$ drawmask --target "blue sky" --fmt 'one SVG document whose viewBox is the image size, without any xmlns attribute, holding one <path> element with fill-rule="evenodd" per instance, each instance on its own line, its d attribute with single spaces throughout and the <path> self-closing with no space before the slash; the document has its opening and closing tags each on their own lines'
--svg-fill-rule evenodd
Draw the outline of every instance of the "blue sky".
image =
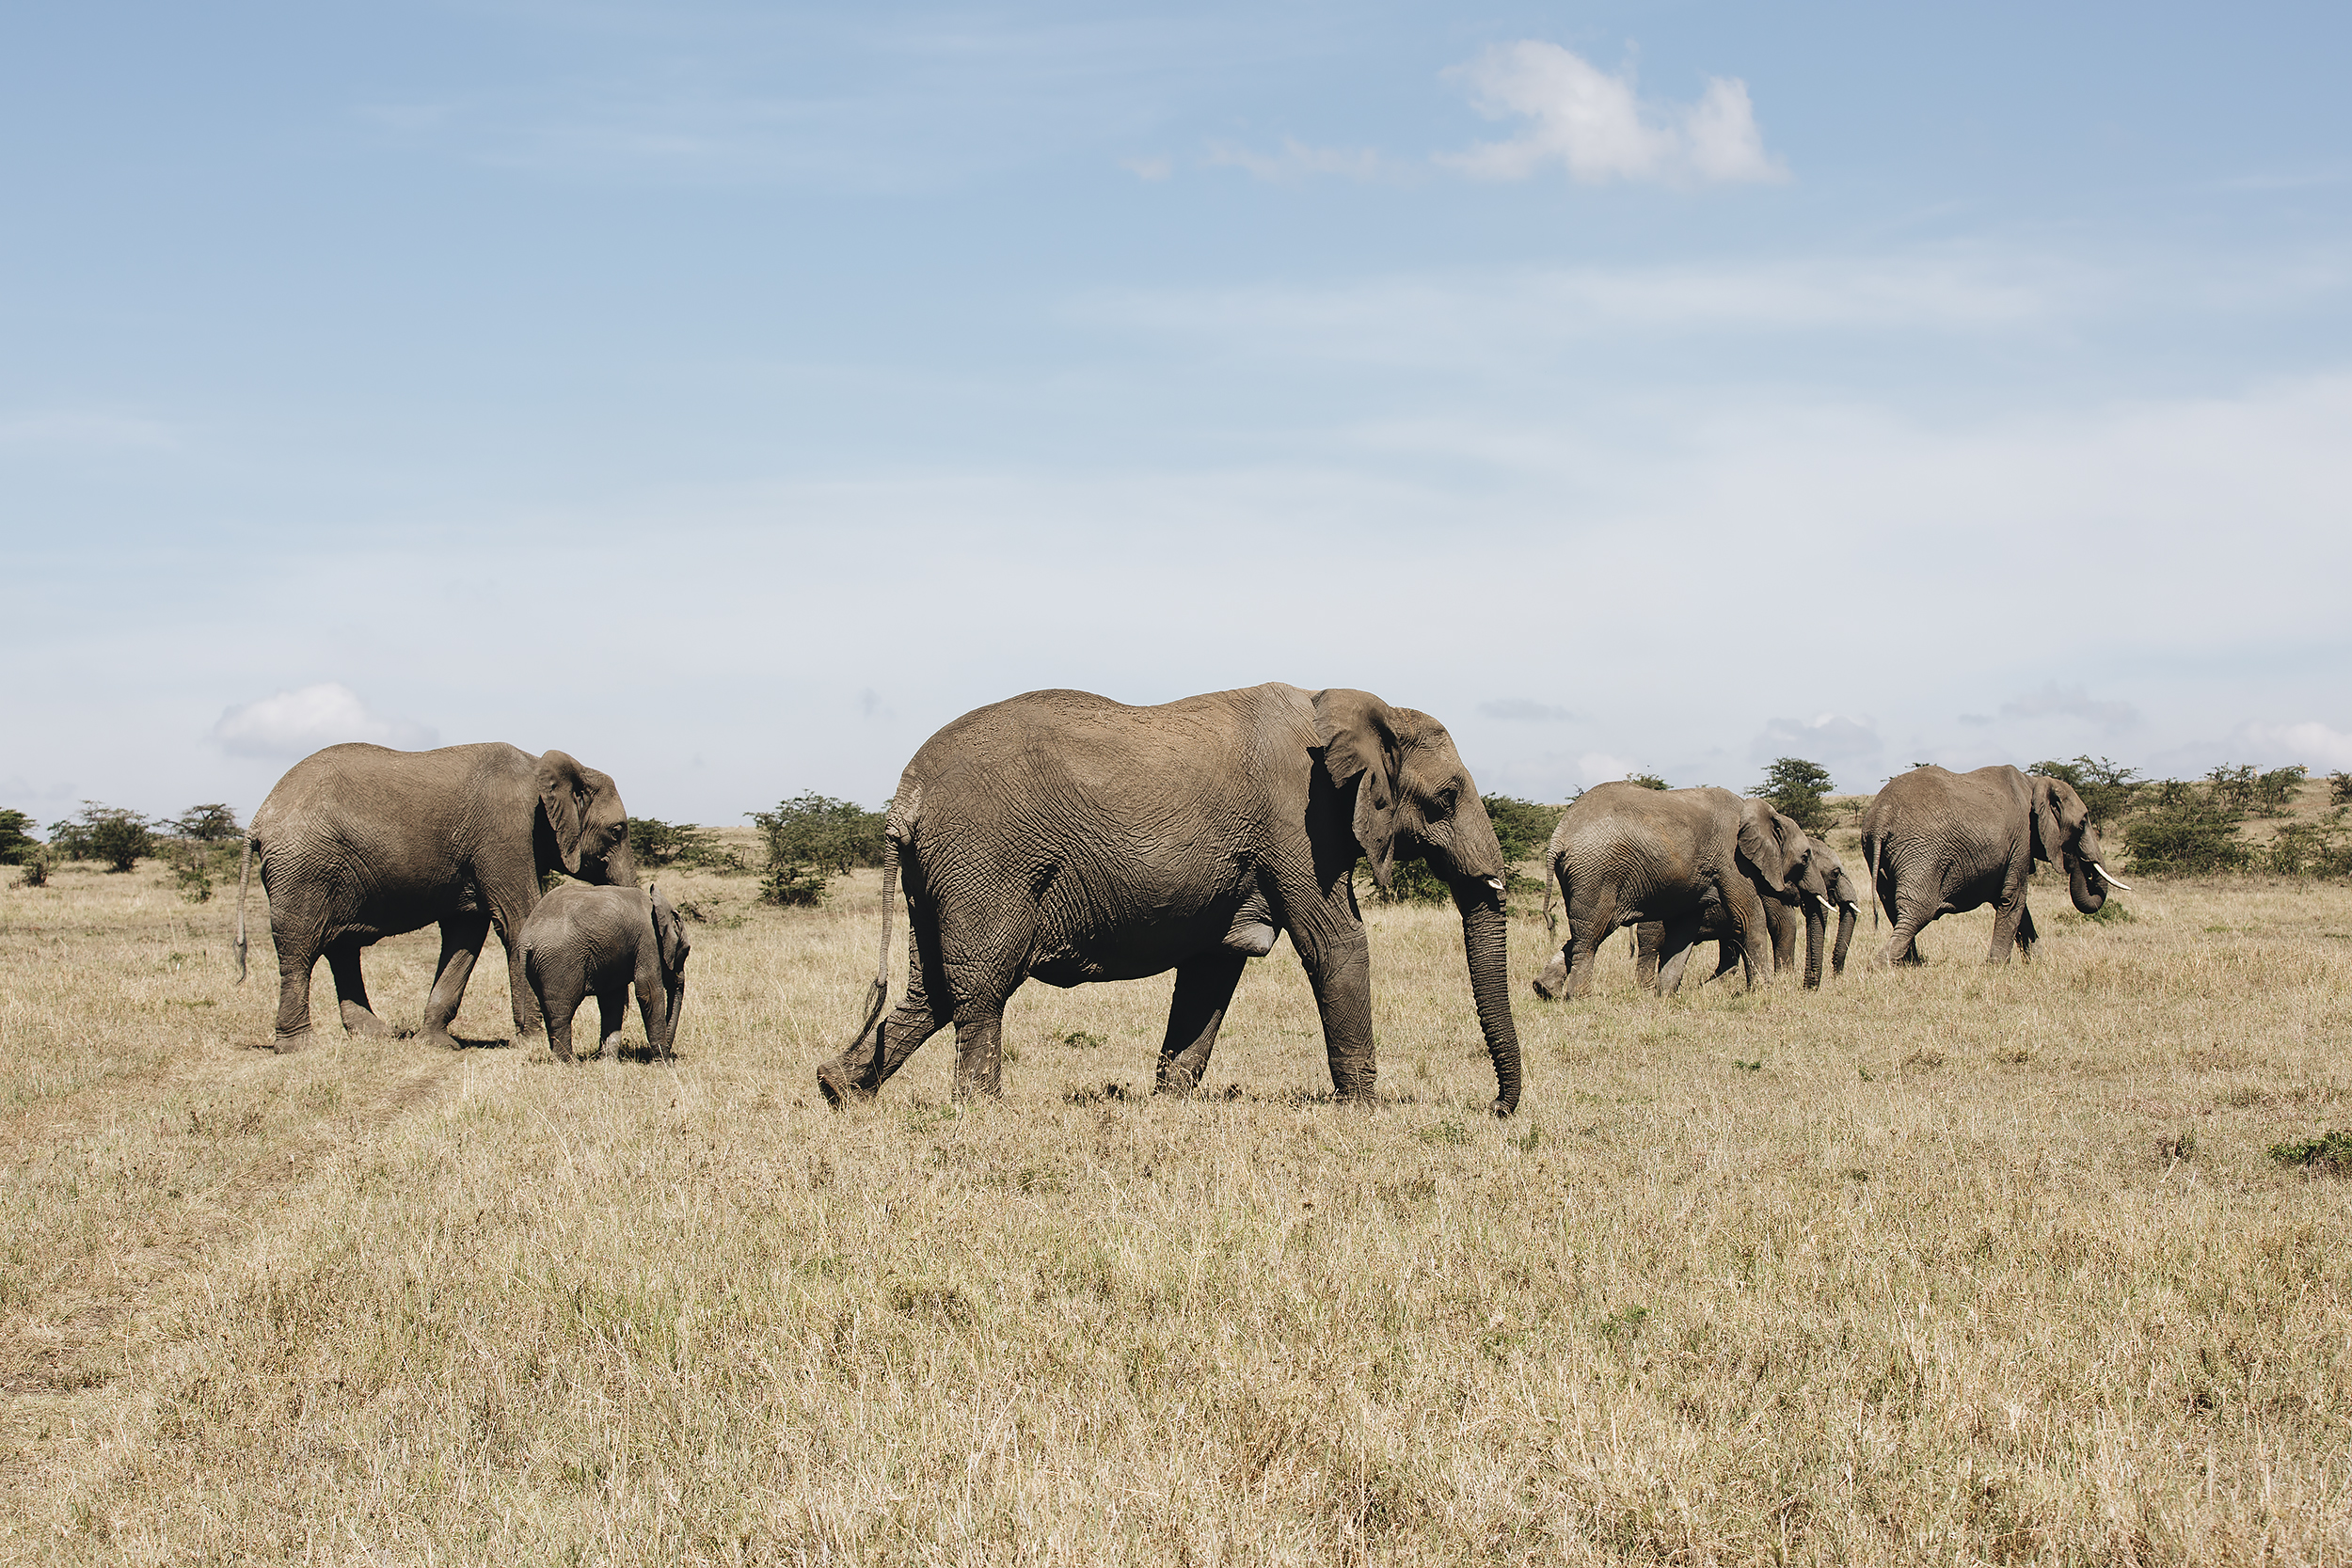
<svg viewBox="0 0 2352 1568">
<path fill-rule="evenodd" d="M 1484 787 L 1551 799 L 1633 768 L 1741 787 L 1774 755 L 1812 756 L 1859 790 L 1918 760 L 1962 767 L 2091 752 L 2167 774 L 2238 760 L 2351 768 L 2352 104 L 2338 81 L 2352 28 L 2342 8 L 1279 5 L 1192 8 L 471 4 L 94 5 L 0 15 L 0 801 L 54 820 L 85 797 L 157 812 L 224 798 L 247 814 L 293 759 L 336 738 L 560 746 L 613 773 L 639 814 L 717 822 L 808 788 L 879 803 L 926 736 L 972 705 L 1046 685 L 1147 702 L 1264 680 L 1364 687 L 1445 720 Z"/>
</svg>

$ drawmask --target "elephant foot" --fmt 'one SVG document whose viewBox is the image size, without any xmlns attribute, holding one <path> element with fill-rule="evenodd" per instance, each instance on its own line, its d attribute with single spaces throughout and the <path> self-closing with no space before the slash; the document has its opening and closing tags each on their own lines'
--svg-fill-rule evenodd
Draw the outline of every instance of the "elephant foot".
<svg viewBox="0 0 2352 1568">
<path fill-rule="evenodd" d="M 459 1042 L 444 1028 L 439 1029 L 429 1027 L 416 1037 L 426 1046 L 453 1052 L 462 1049 Z"/>
<path fill-rule="evenodd" d="M 818 1087 L 830 1106 L 836 1109 L 870 1101 L 875 1098 L 874 1092 L 855 1081 L 851 1076 L 830 1066 L 819 1067 L 817 1076 Z"/>
<path fill-rule="evenodd" d="M 344 1004 L 342 1007 L 342 1021 L 347 1034 L 374 1038 L 388 1038 L 394 1037 L 394 1031 L 367 1008 L 352 1004 Z"/>
<path fill-rule="evenodd" d="M 1510 1101 L 1498 1098 L 1489 1104 L 1489 1114 L 1498 1118 L 1507 1118 L 1516 1112 L 1516 1101 Z"/>
<path fill-rule="evenodd" d="M 312 1030 L 307 1026 L 300 1030 L 290 1033 L 278 1033 L 274 1035 L 272 1045 L 276 1053 L 281 1054 L 293 1054 L 308 1050 L 314 1043 Z"/>
<path fill-rule="evenodd" d="M 1179 1061 L 1162 1061 L 1159 1066 L 1153 1088 L 1154 1094 L 1168 1094 L 1180 1097 L 1188 1097 L 1198 1091 L 1199 1082 L 1190 1068 Z"/>
</svg>

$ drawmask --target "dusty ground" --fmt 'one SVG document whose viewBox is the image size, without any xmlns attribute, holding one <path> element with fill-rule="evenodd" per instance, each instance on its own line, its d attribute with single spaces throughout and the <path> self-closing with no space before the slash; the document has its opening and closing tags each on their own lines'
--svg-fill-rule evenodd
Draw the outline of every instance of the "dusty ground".
<svg viewBox="0 0 2352 1568">
<path fill-rule="evenodd" d="M 1822 989 L 1639 996 L 1620 940 L 1590 1002 L 1546 1006 L 1525 992 L 1547 950 L 1531 901 L 1512 955 L 1529 1070 L 1522 1116 L 1495 1123 L 1450 911 L 1374 915 L 1384 1108 L 1368 1115 L 1329 1105 L 1311 996 L 1286 945 L 1251 969 L 1200 1101 L 1145 1100 L 1168 981 L 1017 997 L 1005 1102 L 955 1112 L 942 1037 L 870 1108 L 827 1112 L 811 1070 L 853 1027 L 877 929 L 873 878 L 814 913 L 756 910 L 750 879 L 664 875 L 701 912 L 678 1062 L 559 1066 L 540 1040 L 452 1053 L 323 1032 L 308 1055 L 272 1056 L 266 936 L 252 984 L 231 985 L 227 900 L 189 906 L 147 864 L 126 877 L 68 867 L 49 889 L 0 891 L 0 1557 L 22 1561 L 1757 1561 L 2070 1560 L 2342 1562 L 2352 1556 L 2352 1183 L 2278 1165 L 2269 1146 L 2352 1125 L 2352 888 L 2250 879 L 2141 886 L 2127 922 L 2085 923 L 2044 879 L 2039 961 L 1987 971 L 1983 913 L 1931 927 L 1924 973 L 1850 972 Z M 435 946 L 428 932 L 373 949 L 369 980 L 386 1017 L 415 1023 Z M 493 952 L 476 974 L 459 1033 L 505 1038 L 504 970 Z"/>
</svg>

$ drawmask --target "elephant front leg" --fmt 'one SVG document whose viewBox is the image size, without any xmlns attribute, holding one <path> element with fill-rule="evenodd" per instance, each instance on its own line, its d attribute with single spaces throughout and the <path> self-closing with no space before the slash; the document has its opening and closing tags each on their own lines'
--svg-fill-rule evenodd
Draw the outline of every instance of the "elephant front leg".
<svg viewBox="0 0 2352 1568">
<path fill-rule="evenodd" d="M 1219 950 L 1189 960 L 1179 967 L 1166 1032 L 1155 1076 L 1154 1092 L 1190 1093 L 1201 1083 L 1228 1006 L 1248 960 L 1247 955 Z"/>
<path fill-rule="evenodd" d="M 2019 915 L 2015 939 L 2016 949 L 2020 956 L 2028 958 L 2032 958 L 2038 940 L 2038 935 L 2029 908 L 2022 896 L 2019 901 Z"/>
<path fill-rule="evenodd" d="M 450 1031 L 462 1002 L 464 991 L 490 927 L 487 914 L 454 914 L 440 922 L 441 947 L 435 978 L 424 1010 L 424 1037 L 428 1042 L 452 1050 L 457 1045 Z M 517 988 L 524 988 L 523 965 L 509 956 Z M 535 1016 L 538 1010 L 534 1000 L 531 1010 Z"/>
<path fill-rule="evenodd" d="M 357 942 L 346 940 L 336 942 L 327 949 L 326 955 L 336 988 L 342 1020 L 348 1034 L 374 1037 L 389 1037 L 393 1032 L 371 1009 L 364 987 L 360 963 L 360 947 Z"/>
<path fill-rule="evenodd" d="M 2003 964 L 2009 961 L 2013 949 L 2032 939 L 2024 933 L 2031 930 L 2026 915 L 2026 896 L 2022 885 L 1996 905 L 1993 934 L 1986 959 L 1988 964 Z"/>
<path fill-rule="evenodd" d="M 1296 930 L 1292 931 L 1317 1003 L 1327 1042 L 1327 1059 L 1336 1095 L 1342 1100 L 1368 1104 L 1375 1100 L 1377 1069 L 1372 1024 L 1371 971 L 1368 942 L 1360 926 L 1351 924 L 1345 930 L 1300 943 Z"/>
</svg>

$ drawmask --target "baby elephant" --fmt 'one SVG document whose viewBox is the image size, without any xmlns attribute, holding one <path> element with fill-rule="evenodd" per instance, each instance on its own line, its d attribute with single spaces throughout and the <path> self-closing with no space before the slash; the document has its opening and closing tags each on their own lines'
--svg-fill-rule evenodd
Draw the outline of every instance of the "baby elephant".
<svg viewBox="0 0 2352 1568">
<path fill-rule="evenodd" d="M 522 926 L 521 943 L 524 976 L 542 1011 L 550 1046 L 560 1059 L 572 1060 L 572 1020 L 585 994 L 595 993 L 600 1013 L 599 1041 L 589 1056 L 600 1055 L 608 1046 L 618 1058 L 620 1027 L 628 990 L 634 982 L 649 1044 L 665 1057 L 671 1055 L 683 997 L 683 971 L 691 949 L 679 911 L 658 889 L 566 883 L 547 894 Z"/>
</svg>

